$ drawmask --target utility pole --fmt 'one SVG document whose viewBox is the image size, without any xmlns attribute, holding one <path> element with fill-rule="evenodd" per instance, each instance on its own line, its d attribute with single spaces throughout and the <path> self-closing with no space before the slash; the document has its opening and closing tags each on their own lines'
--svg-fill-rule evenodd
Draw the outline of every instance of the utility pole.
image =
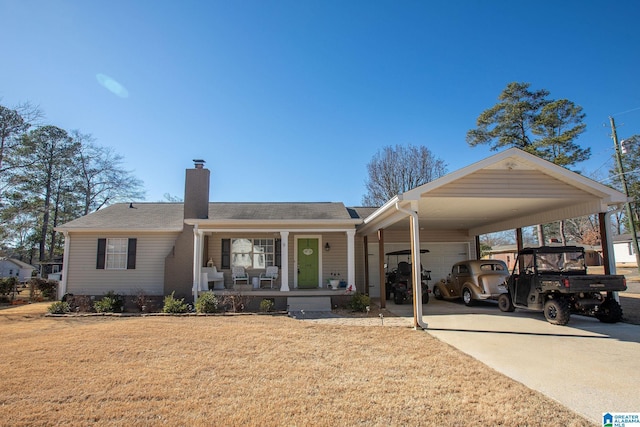
<svg viewBox="0 0 640 427">
<path fill-rule="evenodd" d="M 614 143 L 615 152 L 618 169 L 621 179 L 625 196 L 629 197 L 629 192 L 621 155 L 620 145 L 618 140 L 614 121 L 613 117 L 609 117 L 612 130 L 612 136 Z M 638 271 L 640 272 L 640 251 L 637 236 L 634 218 L 629 200 L 625 204 L 627 219 L 628 220 L 637 264 Z"/>
</svg>

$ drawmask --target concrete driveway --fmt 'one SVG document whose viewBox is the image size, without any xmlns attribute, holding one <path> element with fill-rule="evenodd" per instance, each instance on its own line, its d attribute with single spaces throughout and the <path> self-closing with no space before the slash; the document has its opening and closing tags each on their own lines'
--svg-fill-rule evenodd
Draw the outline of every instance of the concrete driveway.
<svg viewBox="0 0 640 427">
<path fill-rule="evenodd" d="M 573 315 L 567 326 L 555 326 L 548 323 L 542 313 L 517 310 L 513 313 L 502 313 L 493 302 L 480 303 L 472 308 L 458 302 L 439 301 L 432 298 L 428 304 L 423 305 L 424 319 L 428 326 L 428 333 L 477 359 L 492 368 L 554 399 L 598 424 L 602 423 L 602 413 L 607 412 L 640 412 L 640 326 L 622 323 L 604 324 L 593 318 Z M 387 309 L 393 313 L 405 317 L 413 317 L 411 305 L 396 305 L 387 300 Z"/>
</svg>

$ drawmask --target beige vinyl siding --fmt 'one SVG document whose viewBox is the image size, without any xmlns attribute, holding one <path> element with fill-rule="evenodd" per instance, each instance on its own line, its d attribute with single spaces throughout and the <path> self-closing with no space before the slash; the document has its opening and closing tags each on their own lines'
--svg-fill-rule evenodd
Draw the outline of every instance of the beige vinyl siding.
<svg viewBox="0 0 640 427">
<path fill-rule="evenodd" d="M 109 291 L 114 291 L 120 294 L 132 295 L 141 290 L 150 295 L 163 295 L 164 277 L 164 259 L 171 251 L 178 233 L 141 233 L 105 235 L 101 234 L 70 234 L 71 239 L 67 280 L 67 292 L 77 295 L 101 295 Z M 136 269 L 122 270 L 96 269 L 97 243 L 99 238 L 137 238 L 136 263 Z"/>
<path fill-rule="evenodd" d="M 473 244 L 475 238 L 469 237 L 465 230 L 425 229 L 427 230 L 420 230 L 420 242 L 440 242 L 463 241 L 467 241 Z M 392 230 L 386 229 L 384 232 L 384 239 L 385 243 L 406 243 L 406 249 L 410 248 L 410 230 Z M 369 236 L 369 244 L 373 241 L 377 242 L 375 236 Z"/>
<path fill-rule="evenodd" d="M 347 281 L 347 270 L 348 266 L 347 261 L 347 237 L 346 233 L 326 233 L 322 235 L 320 251 L 322 251 L 322 287 L 327 287 L 327 281 L 333 277 L 340 280 Z M 324 247 L 327 242 L 330 246 L 330 251 L 325 251 Z"/>
<path fill-rule="evenodd" d="M 481 170 L 429 192 L 426 197 L 470 197 L 474 198 L 483 197 L 490 197 L 507 198 L 511 197 L 520 198 L 525 194 L 530 198 L 535 196 L 547 198 L 574 199 L 585 199 L 585 193 L 579 189 L 541 172 L 534 170 Z"/>
</svg>

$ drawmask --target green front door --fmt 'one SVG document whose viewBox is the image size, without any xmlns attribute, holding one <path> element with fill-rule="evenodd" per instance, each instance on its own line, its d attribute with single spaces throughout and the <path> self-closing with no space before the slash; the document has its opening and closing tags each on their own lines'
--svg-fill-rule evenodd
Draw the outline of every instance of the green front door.
<svg viewBox="0 0 640 427">
<path fill-rule="evenodd" d="M 319 284 L 318 281 L 319 266 L 318 245 L 318 239 L 299 239 L 298 242 L 298 288 L 317 288 Z"/>
</svg>

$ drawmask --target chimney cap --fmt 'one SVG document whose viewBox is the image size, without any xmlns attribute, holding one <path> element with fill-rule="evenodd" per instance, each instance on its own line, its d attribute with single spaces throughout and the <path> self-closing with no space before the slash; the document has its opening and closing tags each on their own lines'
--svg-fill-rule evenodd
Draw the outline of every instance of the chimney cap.
<svg viewBox="0 0 640 427">
<path fill-rule="evenodd" d="M 193 161 L 195 165 L 195 167 L 199 169 L 202 168 L 205 162 L 205 160 L 199 159 L 193 159 Z"/>
</svg>

